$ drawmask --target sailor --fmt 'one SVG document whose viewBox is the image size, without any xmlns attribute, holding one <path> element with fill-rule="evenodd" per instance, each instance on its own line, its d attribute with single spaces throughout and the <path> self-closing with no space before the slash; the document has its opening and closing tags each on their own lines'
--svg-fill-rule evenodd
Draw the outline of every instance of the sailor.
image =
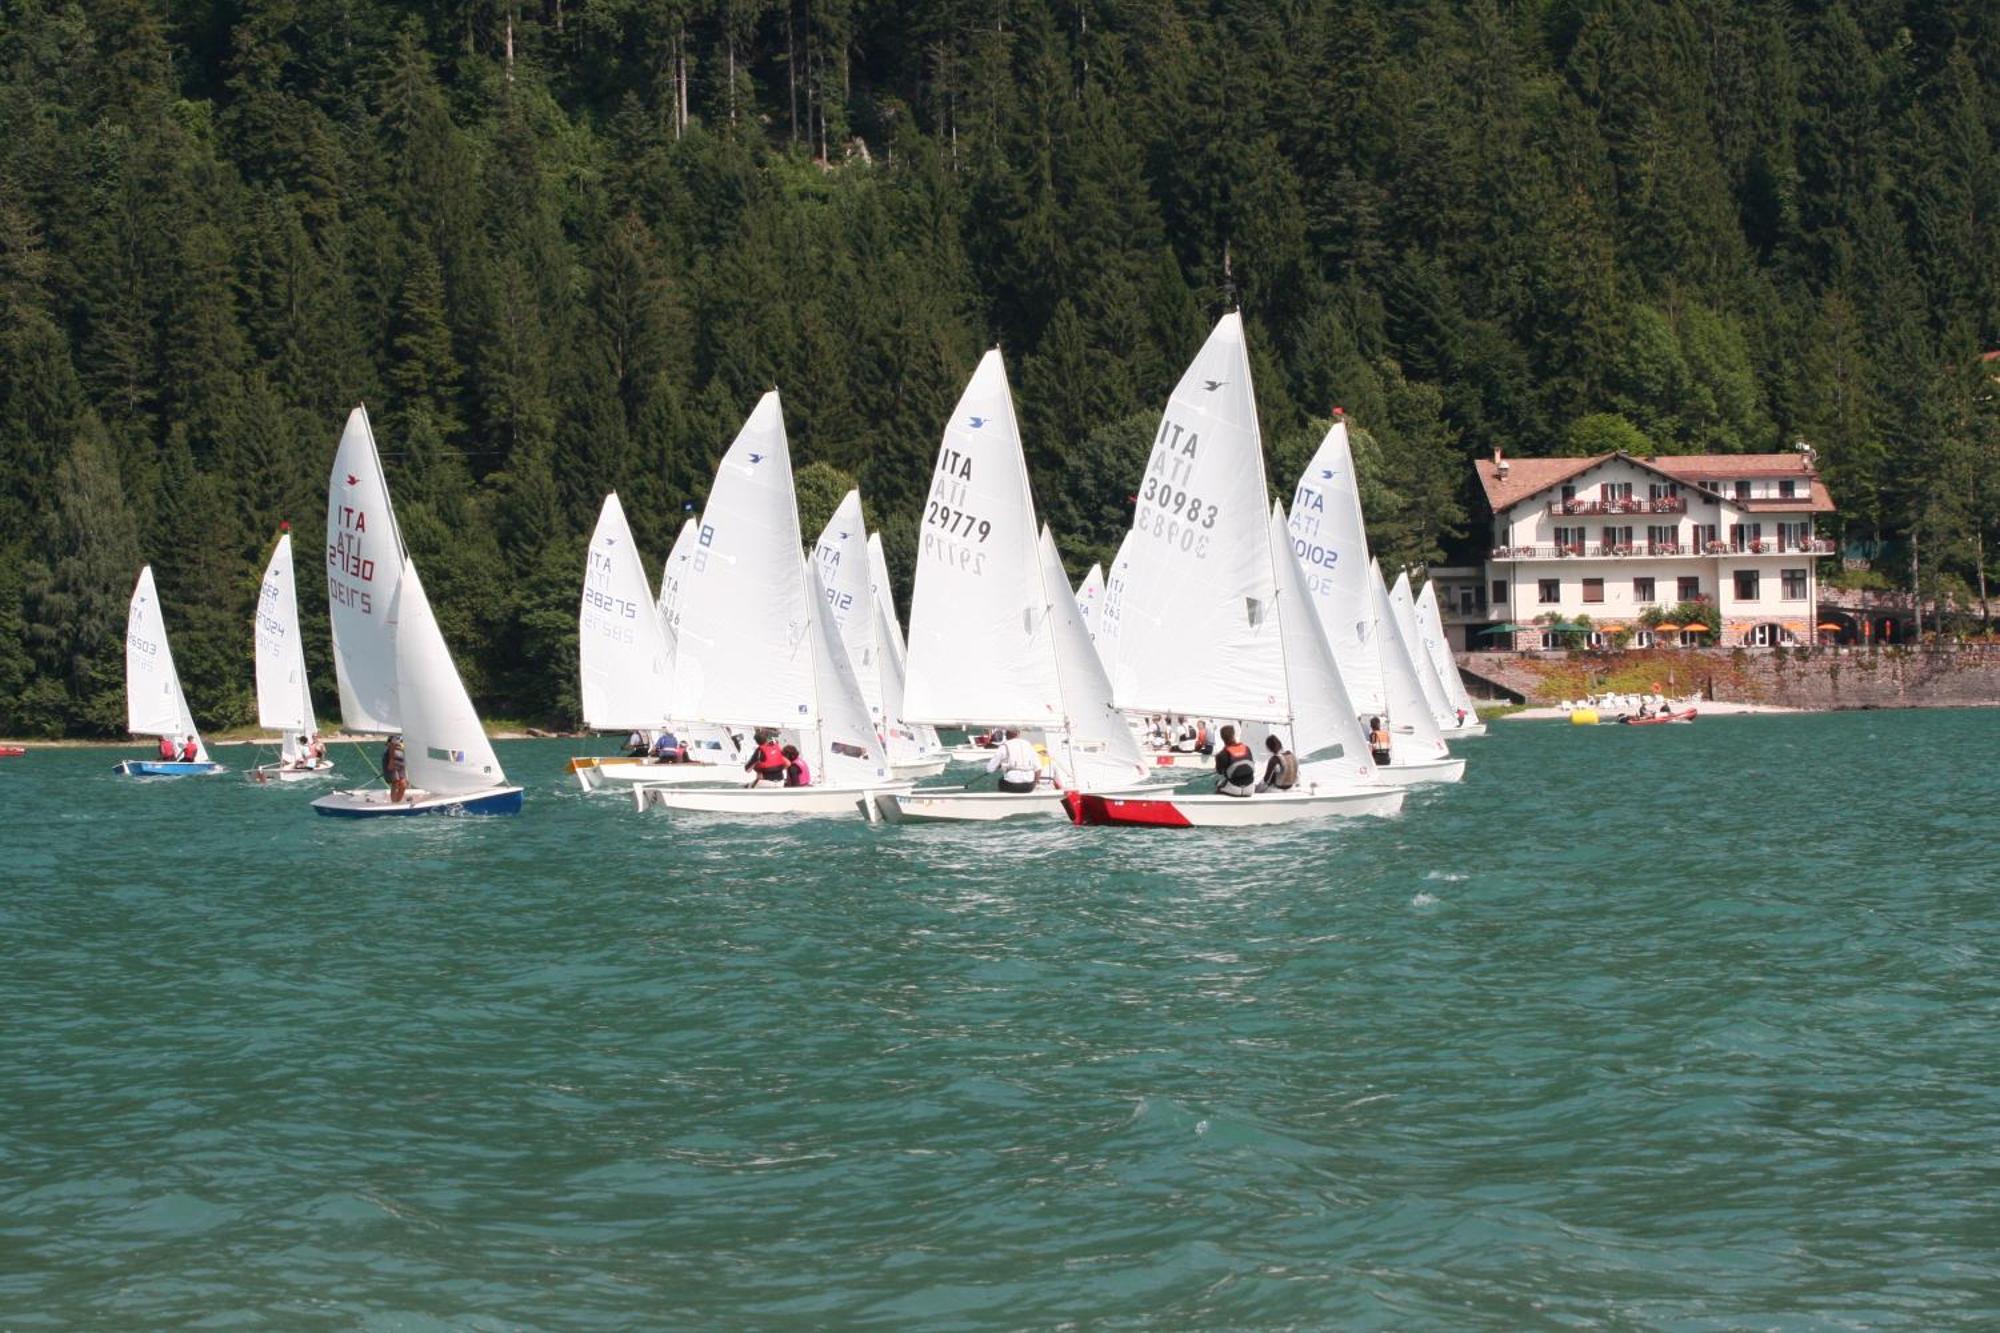
<svg viewBox="0 0 2000 1333">
<path fill-rule="evenodd" d="M 305 733 L 299 733 L 297 740 L 297 747 L 296 756 L 289 767 L 296 771 L 304 771 L 312 768 L 314 761 L 310 739 Z"/>
<path fill-rule="evenodd" d="M 1195 726 L 1184 717 L 1180 717 L 1175 720 L 1179 728 L 1173 747 L 1177 753 L 1194 753 L 1198 744 L 1199 734 Z"/>
<path fill-rule="evenodd" d="M 310 738 L 309 753 L 311 758 L 315 764 L 323 762 L 326 757 L 326 747 L 322 738 L 315 734 Z"/>
<path fill-rule="evenodd" d="M 1225 725 L 1220 730 L 1221 745 L 1214 757 L 1215 770 L 1219 778 L 1216 793 L 1231 796 L 1247 797 L 1253 794 L 1256 777 L 1256 769 L 1252 752 L 1247 745 L 1237 740 L 1234 725 Z"/>
<path fill-rule="evenodd" d="M 1284 747 L 1283 743 L 1276 734 L 1267 736 L 1265 744 L 1268 754 L 1264 775 L 1256 788 L 1257 792 L 1290 790 L 1297 784 L 1299 773 L 1297 761 L 1293 753 Z"/>
<path fill-rule="evenodd" d="M 1377 766 L 1387 766 L 1390 761 L 1391 738 L 1390 733 L 1379 716 L 1372 716 L 1369 720 L 1369 728 L 1368 741 L 1373 761 Z"/>
<path fill-rule="evenodd" d="M 163 762 L 174 762 L 178 756 L 178 749 L 176 743 L 170 736 L 162 735 L 159 740 L 159 759 Z"/>
<path fill-rule="evenodd" d="M 811 771 L 795 745 L 785 745 L 781 752 L 787 763 L 784 776 L 784 785 L 789 788 L 794 787 L 802 788 L 811 786 Z"/>
<path fill-rule="evenodd" d="M 1039 764 L 1032 745 L 1020 736 L 1019 728 L 1009 728 L 997 753 L 988 761 L 987 770 L 1000 772 L 998 791 L 1020 793 L 1031 792 L 1035 789 L 1039 775 Z"/>
<path fill-rule="evenodd" d="M 767 783 L 782 784 L 786 779 L 789 762 L 777 740 L 775 732 L 760 728 L 756 735 L 757 744 L 744 768 L 756 774 L 753 786 Z"/>
<path fill-rule="evenodd" d="M 1205 756 L 1213 753 L 1214 746 L 1206 719 L 1200 719 L 1197 724 L 1195 750 Z"/>
<path fill-rule="evenodd" d="M 644 734 L 640 731 L 635 730 L 629 734 L 625 746 L 625 755 L 633 757 L 644 757 L 650 750 Z"/>
<path fill-rule="evenodd" d="M 382 776 L 389 785 L 391 803 L 399 803 L 403 801 L 408 788 L 406 760 L 401 736 L 392 735 L 387 740 L 382 758 Z"/>
<path fill-rule="evenodd" d="M 181 752 L 181 763 L 196 763 L 198 756 L 198 742 L 192 734 L 184 739 Z"/>
<path fill-rule="evenodd" d="M 669 730 L 662 730 L 651 747 L 651 755 L 657 762 L 664 763 L 686 762 L 686 753 L 677 737 Z"/>
</svg>

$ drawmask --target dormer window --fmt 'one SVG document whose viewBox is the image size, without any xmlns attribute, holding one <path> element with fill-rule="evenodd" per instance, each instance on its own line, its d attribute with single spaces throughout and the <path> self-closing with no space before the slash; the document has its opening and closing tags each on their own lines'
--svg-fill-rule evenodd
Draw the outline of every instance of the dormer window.
<svg viewBox="0 0 2000 1333">
<path fill-rule="evenodd" d="M 1783 479 L 1778 484 L 1780 498 L 1789 499 L 1796 498 L 1796 482 L 1791 479 Z"/>
<path fill-rule="evenodd" d="M 1734 483 L 1734 498 L 1740 501 L 1751 499 L 1751 483 L 1746 480 L 1739 480 Z"/>
</svg>

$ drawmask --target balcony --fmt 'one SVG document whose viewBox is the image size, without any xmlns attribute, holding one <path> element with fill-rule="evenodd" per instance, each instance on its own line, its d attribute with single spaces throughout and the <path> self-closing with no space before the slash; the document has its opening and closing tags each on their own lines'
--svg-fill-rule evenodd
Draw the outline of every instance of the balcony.
<svg viewBox="0 0 2000 1333">
<path fill-rule="evenodd" d="M 1686 497 L 1662 497 L 1650 499 L 1633 498 L 1591 501 L 1578 499 L 1559 500 L 1548 503 L 1548 512 L 1553 515 L 1681 514 L 1687 511 Z"/>
<path fill-rule="evenodd" d="M 1581 543 L 1564 545 L 1540 544 L 1494 547 L 1488 556 L 1492 560 L 1607 559 L 1737 555 L 1800 555 L 1823 556 L 1836 554 L 1835 543 L 1821 539 L 1794 540 L 1763 539 L 1757 540 L 1727 541 L 1617 544 Z"/>
</svg>

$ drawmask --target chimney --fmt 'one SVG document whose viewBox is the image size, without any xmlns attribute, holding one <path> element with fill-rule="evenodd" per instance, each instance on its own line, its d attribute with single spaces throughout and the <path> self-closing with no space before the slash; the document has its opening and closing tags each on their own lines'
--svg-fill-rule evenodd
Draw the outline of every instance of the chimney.
<svg viewBox="0 0 2000 1333">
<path fill-rule="evenodd" d="M 1503 480 L 1508 476 L 1510 465 L 1504 457 L 1502 447 L 1496 444 L 1493 448 L 1493 460 L 1495 465 L 1497 477 Z"/>
</svg>

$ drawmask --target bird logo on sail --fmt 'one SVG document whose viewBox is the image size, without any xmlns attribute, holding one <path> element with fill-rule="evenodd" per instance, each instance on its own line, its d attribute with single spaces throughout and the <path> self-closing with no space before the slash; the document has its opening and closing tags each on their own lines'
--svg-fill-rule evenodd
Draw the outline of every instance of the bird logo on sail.
<svg viewBox="0 0 2000 1333">
<path fill-rule="evenodd" d="M 1335 470 L 1331 469 L 1322 469 L 1320 473 L 1321 478 L 1327 480 L 1331 480 L 1335 478 L 1336 474 Z"/>
<path fill-rule="evenodd" d="M 763 461 L 764 455 L 754 453 L 748 454 L 748 460 L 751 465 L 755 465 Z"/>
<path fill-rule="evenodd" d="M 358 479 L 357 475 L 349 473 L 346 478 L 346 484 L 351 487 L 358 485 Z"/>
<path fill-rule="evenodd" d="M 1203 380 L 1205 391 L 1213 392 L 1224 385 L 1228 381 L 1224 380 Z"/>
<path fill-rule="evenodd" d="M 980 416 L 973 416 L 968 418 L 969 428 L 976 430 L 983 428 L 988 419 Z"/>
</svg>

